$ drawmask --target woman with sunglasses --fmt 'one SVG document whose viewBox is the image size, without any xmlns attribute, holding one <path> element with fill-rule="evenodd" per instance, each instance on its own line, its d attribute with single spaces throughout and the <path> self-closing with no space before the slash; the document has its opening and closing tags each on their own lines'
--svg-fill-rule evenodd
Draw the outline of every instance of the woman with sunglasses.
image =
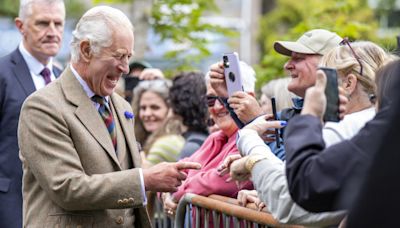
<svg viewBox="0 0 400 228">
<path fill-rule="evenodd" d="M 199 149 L 191 156 L 182 160 L 189 161 L 196 161 L 202 165 L 201 170 L 194 172 L 186 170 L 187 178 L 178 189 L 177 192 L 170 194 L 163 194 L 164 206 L 165 212 L 169 215 L 174 215 L 178 203 L 182 196 L 187 192 L 207 196 L 213 194 L 217 194 L 230 197 L 235 197 L 240 189 L 253 189 L 251 181 L 245 181 L 238 186 L 233 182 L 227 182 L 228 175 L 221 176 L 217 170 L 218 166 L 222 163 L 227 156 L 239 153 L 236 146 L 236 135 L 238 128 L 230 115 L 229 111 L 225 108 L 223 99 L 217 96 L 209 81 L 208 73 L 206 77 L 207 85 L 207 100 L 208 110 L 211 116 L 220 130 L 215 132 L 210 135 Z M 255 74 L 254 70 L 245 63 L 241 63 L 241 72 L 244 91 L 254 95 Z"/>
</svg>

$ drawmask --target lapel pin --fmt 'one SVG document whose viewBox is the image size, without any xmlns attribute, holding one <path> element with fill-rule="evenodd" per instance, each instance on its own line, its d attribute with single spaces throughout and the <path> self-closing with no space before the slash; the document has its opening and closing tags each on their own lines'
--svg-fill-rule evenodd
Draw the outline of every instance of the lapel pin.
<svg viewBox="0 0 400 228">
<path fill-rule="evenodd" d="M 124 114 L 127 119 L 133 119 L 134 118 L 134 114 L 128 111 L 125 111 Z"/>
</svg>

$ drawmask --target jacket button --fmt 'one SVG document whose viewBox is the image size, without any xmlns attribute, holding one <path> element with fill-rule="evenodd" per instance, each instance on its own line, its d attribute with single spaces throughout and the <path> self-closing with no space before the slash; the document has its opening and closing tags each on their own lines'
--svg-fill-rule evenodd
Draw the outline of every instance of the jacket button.
<svg viewBox="0 0 400 228">
<path fill-rule="evenodd" d="M 123 202 L 120 198 L 117 202 L 117 204 L 123 204 Z"/>
<path fill-rule="evenodd" d="M 134 202 L 134 198 L 129 198 L 128 201 L 129 203 L 133 204 Z"/>
<path fill-rule="evenodd" d="M 127 204 L 129 200 L 126 198 L 124 198 L 123 201 L 124 204 Z"/>
<path fill-rule="evenodd" d="M 122 216 L 118 216 L 115 221 L 117 224 L 123 224 L 124 222 L 124 220 Z"/>
</svg>

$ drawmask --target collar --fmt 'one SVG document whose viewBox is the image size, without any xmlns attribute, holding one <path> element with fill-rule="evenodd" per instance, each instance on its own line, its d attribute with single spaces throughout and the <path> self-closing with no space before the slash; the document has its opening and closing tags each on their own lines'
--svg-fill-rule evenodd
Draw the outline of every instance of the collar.
<svg viewBox="0 0 400 228">
<path fill-rule="evenodd" d="M 23 42 L 21 42 L 18 47 L 30 71 L 36 75 L 40 75 L 40 72 L 44 69 L 42 68 L 47 67 L 53 75 L 53 66 L 52 61 L 53 63 L 53 58 L 50 57 L 48 62 L 46 66 L 45 66 L 41 63 L 34 57 L 28 52 L 24 46 Z"/>
<path fill-rule="evenodd" d="M 293 99 L 292 97 L 293 107 L 293 108 L 297 110 L 301 110 L 303 107 L 304 99 L 300 97 L 294 97 Z"/>
<path fill-rule="evenodd" d="M 72 65 L 73 64 L 70 64 L 70 68 L 73 74 L 78 81 L 80 83 L 88 97 L 90 98 L 94 96 L 95 94 L 90 88 L 88 85 L 74 68 Z M 106 96 L 105 99 L 108 103 L 109 101 L 109 96 Z"/>
</svg>

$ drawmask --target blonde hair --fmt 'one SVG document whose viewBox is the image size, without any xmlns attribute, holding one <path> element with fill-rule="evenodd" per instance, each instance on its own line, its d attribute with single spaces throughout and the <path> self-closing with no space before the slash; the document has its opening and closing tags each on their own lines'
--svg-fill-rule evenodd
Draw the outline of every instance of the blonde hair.
<svg viewBox="0 0 400 228">
<path fill-rule="evenodd" d="M 364 92 L 368 95 L 375 95 L 376 91 L 375 74 L 378 69 L 394 59 L 393 55 L 388 54 L 384 49 L 372 42 L 366 41 L 358 41 L 349 43 L 357 56 L 356 57 L 348 45 L 344 45 L 334 48 L 330 52 L 323 56 L 319 65 L 336 68 L 340 77 L 344 77 L 351 73 L 356 76 Z M 361 68 L 359 63 L 356 58 L 359 58 L 363 68 L 361 76 L 360 73 Z"/>
<path fill-rule="evenodd" d="M 287 88 L 288 85 L 291 79 L 287 77 L 286 78 L 282 78 L 276 79 L 270 81 L 261 88 L 261 90 L 262 94 L 266 96 L 269 100 L 270 99 L 275 96 L 276 100 L 276 105 L 277 111 L 279 111 L 286 108 L 292 107 L 292 98 L 296 97 L 296 95 L 290 92 Z"/>
</svg>

